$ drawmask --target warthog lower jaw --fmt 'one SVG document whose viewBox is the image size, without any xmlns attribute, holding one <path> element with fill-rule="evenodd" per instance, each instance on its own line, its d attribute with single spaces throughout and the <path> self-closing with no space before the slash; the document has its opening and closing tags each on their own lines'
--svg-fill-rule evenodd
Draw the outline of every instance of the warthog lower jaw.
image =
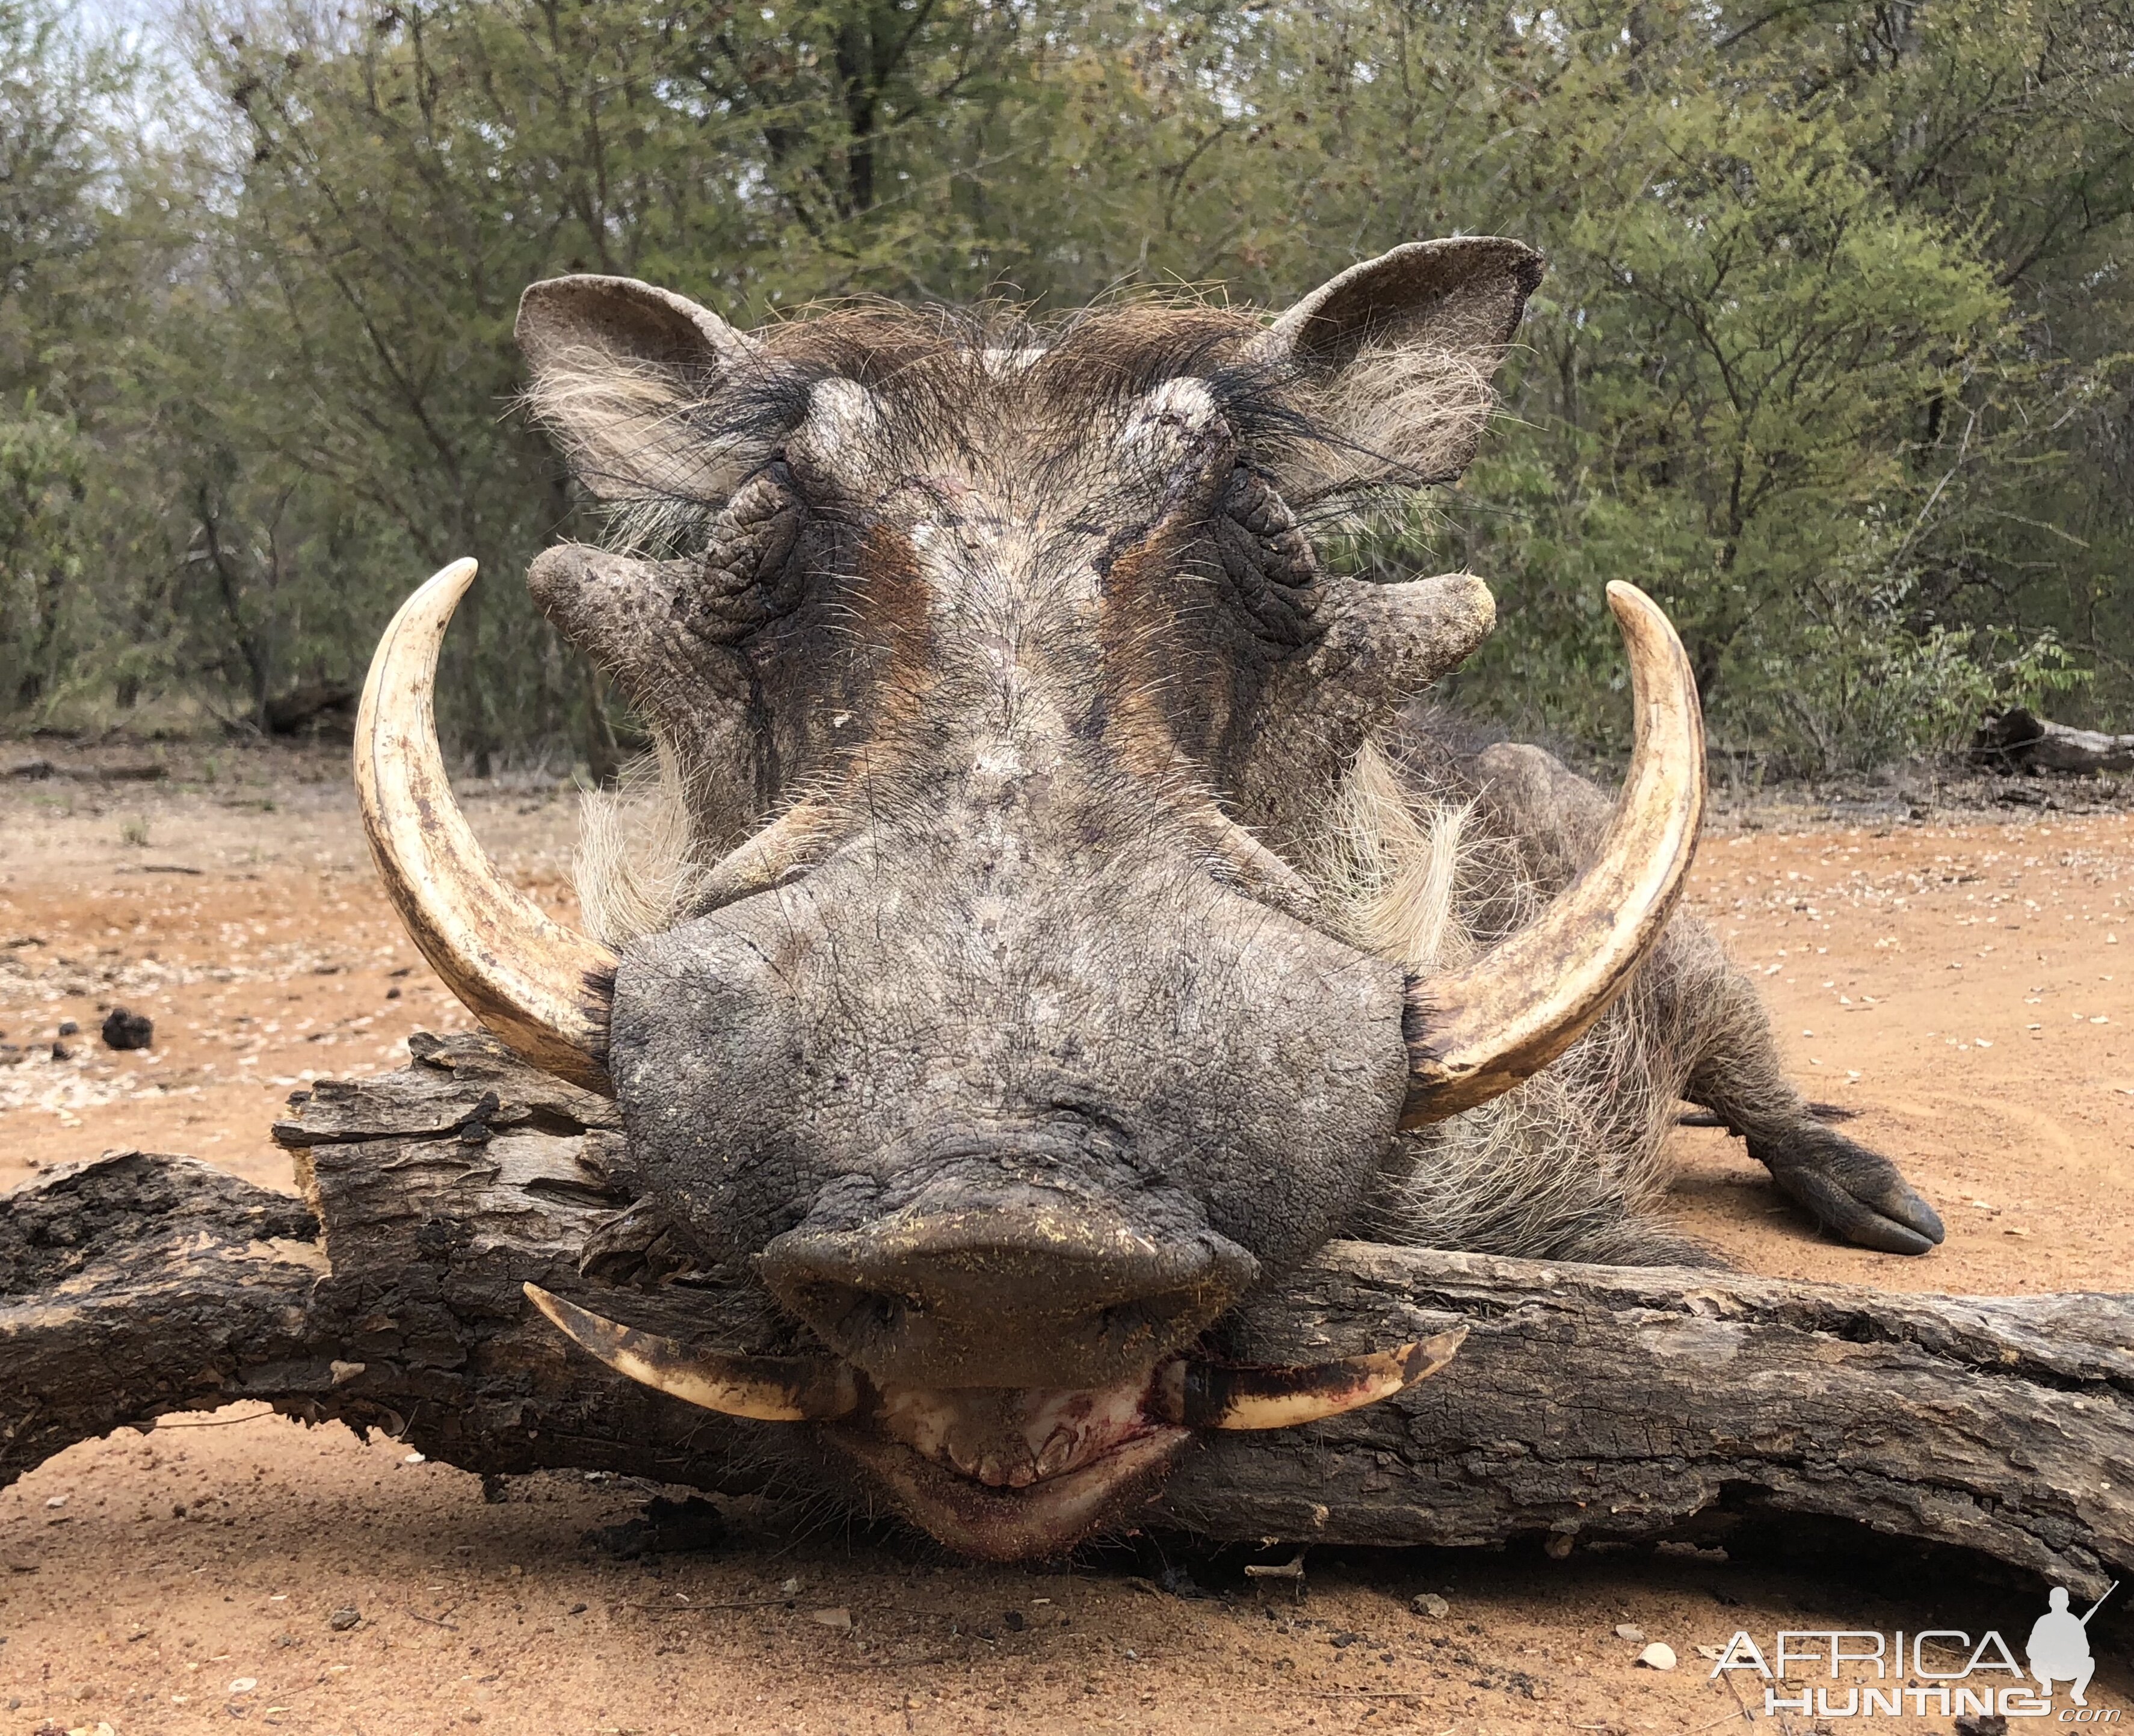
<svg viewBox="0 0 2134 1736">
<path fill-rule="evenodd" d="M 899 1442 L 839 1425 L 824 1430 L 824 1437 L 857 1463 L 906 1518 L 948 1547 L 977 1559 L 1003 1562 L 1058 1556 L 1088 1536 L 1123 1517 L 1152 1495 L 1193 1436 L 1193 1431 L 1176 1426 L 1151 1425 L 1091 1459 L 1053 1476 L 1020 1487 L 991 1487 Z"/>
<path fill-rule="evenodd" d="M 1393 1348 L 1302 1367 L 1240 1366 L 1180 1354 L 1129 1379 L 1100 1389 L 935 1387 L 872 1381 L 852 1365 L 830 1357 L 754 1357 L 702 1349 L 614 1322 L 529 1284 L 527 1295 L 569 1339 L 620 1373 L 700 1407 L 758 1420 L 820 1424 L 827 1439 L 861 1464 L 915 1522 L 949 1546 L 985 1559 L 1009 1560 L 1056 1553 L 1126 1510 L 1133 1497 L 1151 1492 L 1196 1431 L 1290 1428 L 1375 1404 L 1429 1377 L 1451 1360 L 1467 1333 L 1465 1327 Z"/>
</svg>

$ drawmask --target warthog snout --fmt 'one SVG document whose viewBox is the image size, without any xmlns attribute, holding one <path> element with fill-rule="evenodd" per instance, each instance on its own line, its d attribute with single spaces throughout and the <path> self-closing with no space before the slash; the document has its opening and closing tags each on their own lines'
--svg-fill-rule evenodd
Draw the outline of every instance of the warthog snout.
<svg viewBox="0 0 2134 1736">
<path fill-rule="evenodd" d="M 770 1242 L 758 1265 L 765 1283 L 830 1346 L 876 1379 L 942 1386 L 1098 1387 L 1123 1379 L 1193 1338 L 1253 1281 L 1259 1264 L 1246 1250 L 1200 1223 L 1181 1197 L 1164 1203 L 1169 1220 L 1135 1216 L 1087 1190 L 1012 1180 L 1002 1173 L 1043 1157 L 1013 1145 L 961 1165 L 905 1207 L 846 1228 L 814 1219 Z"/>
</svg>

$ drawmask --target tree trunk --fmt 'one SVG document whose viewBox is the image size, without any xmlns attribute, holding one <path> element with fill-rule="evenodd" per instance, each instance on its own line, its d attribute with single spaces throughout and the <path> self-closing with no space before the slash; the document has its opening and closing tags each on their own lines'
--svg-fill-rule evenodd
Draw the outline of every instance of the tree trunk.
<svg viewBox="0 0 2134 1736">
<path fill-rule="evenodd" d="M 1952 1299 L 1694 1271 L 1578 1266 L 1343 1242 L 1245 1308 L 1238 1349 L 1266 1361 L 1309 1361 L 1469 1324 L 1471 1335 L 1450 1368 L 1399 1399 L 1305 1430 L 1210 1436 L 1174 1476 L 1146 1521 L 1219 1539 L 1478 1546 L 1534 1534 L 1628 1541 L 1695 1532 L 1698 1516 L 1750 1507 L 1852 1521 L 1881 1532 L 1972 1548 L 2093 1595 L 2134 1565 L 2134 1297 L 2086 1295 Z M 125 1153 L 45 1174 L 0 1201 L 0 1478 L 10 1480 L 68 1444 L 176 1410 L 261 1398 L 293 1416 L 384 1429 L 437 1459 L 489 1474 L 559 1467 L 607 1469 L 732 1493 L 809 1478 L 809 1454 L 778 1450 L 796 1432 L 699 1411 L 613 1375 L 565 1343 L 521 1299 L 529 1279 L 642 1326 L 746 1348 L 761 1319 L 760 1299 L 716 1272 L 654 1282 L 659 1244 L 625 1208 L 640 1195 L 611 1104 L 523 1068 L 484 1037 L 415 1039 L 416 1064 L 392 1076 L 301 1092 L 276 1136 L 297 1154 L 304 1200 L 263 1191 L 191 1160 Z"/>
</svg>

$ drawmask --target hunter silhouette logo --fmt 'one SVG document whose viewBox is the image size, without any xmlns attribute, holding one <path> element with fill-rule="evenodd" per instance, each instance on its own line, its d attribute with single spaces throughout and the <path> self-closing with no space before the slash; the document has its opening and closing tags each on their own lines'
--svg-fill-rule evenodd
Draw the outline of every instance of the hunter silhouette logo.
<svg viewBox="0 0 2134 1736">
<path fill-rule="evenodd" d="M 2067 1589 L 2053 1587 L 2047 1611 L 2034 1623 L 2026 1642 L 2027 1673 L 1999 1632 L 1990 1630 L 1977 1637 L 1954 1629 L 1926 1629 L 1914 1633 L 1835 1630 L 1781 1631 L 1768 1654 L 1746 1631 L 1737 1631 L 1719 1656 L 1710 1675 L 1750 1670 L 1765 1681 L 1765 1714 L 1769 1718 L 1790 1710 L 1823 1719 L 1881 1715 L 2036 1717 L 2053 1716 L 2055 1684 L 2067 1685 L 2072 1705 L 2058 1713 L 2058 1722 L 2117 1724 L 2122 1714 L 2116 1709 L 2090 1709 L 2085 1695 L 2094 1671 L 2087 1625 L 2121 1582 L 2114 1580 L 2081 1617 L 2071 1613 Z M 1801 1679 L 1825 1674 L 1832 1685 L 1818 1685 Z"/>
<path fill-rule="evenodd" d="M 2078 1619 L 2069 1611 L 2069 1594 L 2064 1587 L 2054 1587 L 2049 1596 L 2049 1610 L 2035 1623 L 2025 1647 L 2032 1673 L 2050 1696 L 2056 1681 L 2069 1682 L 2070 1698 L 2076 1707 L 2086 1707 L 2085 1692 L 2095 1668 L 2088 1639 L 2088 1623 L 2120 1582 L 2115 1581 Z"/>
</svg>

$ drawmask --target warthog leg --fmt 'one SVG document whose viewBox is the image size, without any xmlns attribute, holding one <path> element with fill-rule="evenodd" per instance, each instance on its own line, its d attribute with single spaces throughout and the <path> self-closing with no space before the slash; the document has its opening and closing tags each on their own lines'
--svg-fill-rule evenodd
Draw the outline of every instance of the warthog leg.
<svg viewBox="0 0 2134 1736">
<path fill-rule="evenodd" d="M 1861 1246 L 1905 1255 L 1925 1253 L 1943 1239 L 1942 1220 L 1889 1160 L 1837 1131 L 1821 1120 L 1788 1078 L 1768 1015 L 1751 981 L 1733 967 L 1709 927 L 1679 912 L 1640 967 L 1625 1010 L 1649 1036 L 1646 1049 L 1663 1090 L 1656 1099 L 1671 1106 L 1675 1090 L 1746 1142 L 1750 1154 L 1769 1169 L 1774 1184 L 1830 1232 Z M 1546 893 L 1568 881 L 1596 850 L 1611 809 L 1605 793 L 1538 748 L 1507 743 L 1475 755 L 1471 773 L 1498 824 L 1518 839 L 1538 886 Z"/>
</svg>

